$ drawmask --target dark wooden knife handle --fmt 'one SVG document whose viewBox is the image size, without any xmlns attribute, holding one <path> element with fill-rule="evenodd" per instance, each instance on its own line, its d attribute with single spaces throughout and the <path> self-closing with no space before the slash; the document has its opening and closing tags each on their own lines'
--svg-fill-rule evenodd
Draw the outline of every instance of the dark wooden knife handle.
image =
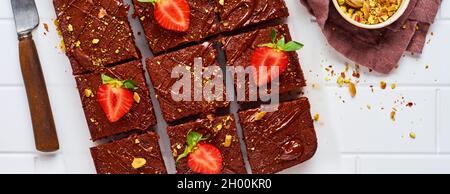
<svg viewBox="0 0 450 194">
<path fill-rule="evenodd" d="M 35 44 L 30 33 L 30 35 L 19 37 L 19 44 L 20 62 L 22 73 L 27 95 L 34 133 L 36 149 L 42 152 L 51 152 L 59 150 L 59 144 L 56 131 L 53 117 L 46 86 L 40 62 Z"/>
</svg>

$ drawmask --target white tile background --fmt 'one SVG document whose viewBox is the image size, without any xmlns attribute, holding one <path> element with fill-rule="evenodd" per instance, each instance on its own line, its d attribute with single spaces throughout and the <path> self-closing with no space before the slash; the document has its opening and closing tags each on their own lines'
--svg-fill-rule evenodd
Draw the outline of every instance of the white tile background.
<svg viewBox="0 0 450 194">
<path fill-rule="evenodd" d="M 400 63 L 400 67 L 389 75 L 381 75 L 369 72 L 363 68 L 357 96 L 352 99 L 346 88 L 338 88 L 334 80 L 326 81 L 327 73 L 323 68 L 332 65 L 336 72 L 342 71 L 346 62 L 350 63 L 327 45 L 317 26 L 297 0 L 286 0 L 291 14 L 287 22 L 291 29 L 293 37 L 307 45 L 300 53 L 303 68 L 309 84 L 305 93 L 311 100 L 313 113 L 319 113 L 321 118 L 316 124 L 319 141 L 319 149 L 314 158 L 302 165 L 286 170 L 287 173 L 450 173 L 450 82 L 450 63 L 447 56 L 450 50 L 450 12 L 450 0 L 444 0 L 438 19 L 431 29 L 433 35 L 428 37 L 429 41 L 422 56 L 405 56 Z M 36 0 L 42 23 L 47 23 L 51 31 L 44 35 L 43 25 L 39 26 L 34 35 L 47 83 L 62 150 L 54 154 L 40 154 L 35 151 L 29 113 L 18 61 L 17 41 L 9 0 L 0 0 L 0 88 L 0 173 L 95 173 L 89 153 L 89 147 L 93 145 L 89 140 L 89 136 L 80 102 L 67 58 L 58 48 L 60 40 L 57 36 L 53 22 L 55 17 L 51 0 Z M 382 91 L 377 87 L 381 80 L 397 84 L 397 89 Z M 402 97 L 417 104 L 409 108 L 394 102 Z M 399 108 L 396 122 L 390 121 L 389 114 L 393 106 Z M 138 45 L 146 56 L 145 42 Z M 410 131 L 418 134 L 416 139 L 409 138 Z M 158 125 L 158 131 L 163 131 L 164 125 Z M 375 91 L 371 92 L 369 85 L 374 85 Z M 165 148 L 163 154 L 170 155 Z M 366 105 L 371 105 L 372 109 L 368 110 Z M 427 64 L 430 69 L 424 69 Z M 312 83 L 318 87 L 312 88 Z"/>
</svg>

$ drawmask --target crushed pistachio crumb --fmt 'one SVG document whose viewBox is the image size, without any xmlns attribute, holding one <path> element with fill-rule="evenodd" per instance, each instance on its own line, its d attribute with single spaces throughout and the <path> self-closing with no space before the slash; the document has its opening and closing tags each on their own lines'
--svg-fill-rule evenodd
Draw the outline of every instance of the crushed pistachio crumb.
<svg viewBox="0 0 450 194">
<path fill-rule="evenodd" d="M 101 41 L 98 39 L 93 39 L 92 42 L 92 44 L 97 44 Z"/>
<path fill-rule="evenodd" d="M 230 135 L 226 135 L 225 137 L 225 141 L 223 145 L 225 146 L 223 147 L 230 147 L 232 142 L 232 136 Z"/>
<path fill-rule="evenodd" d="M 79 48 L 81 46 L 81 42 L 79 40 L 75 42 L 75 47 Z"/>
<path fill-rule="evenodd" d="M 396 84 L 392 83 L 394 84 L 391 84 L 391 89 L 395 89 L 396 88 Z"/>
<path fill-rule="evenodd" d="M 70 24 L 67 26 L 67 30 L 70 32 L 72 32 L 74 30 L 72 24 Z"/>
<path fill-rule="evenodd" d="M 134 143 L 135 141 L 135 144 L 139 144 L 140 142 L 140 140 L 139 139 L 135 139 Z"/>
<path fill-rule="evenodd" d="M 349 91 L 351 95 L 351 97 L 355 97 L 357 92 L 356 89 L 356 88 L 355 84 L 350 82 L 349 85 Z"/>
<path fill-rule="evenodd" d="M 409 136 L 410 136 L 411 139 L 416 139 L 416 133 L 414 132 L 410 132 Z"/>
<path fill-rule="evenodd" d="M 391 111 L 390 116 L 391 120 L 394 121 L 396 120 L 396 112 L 397 110 L 395 108 Z"/>
<path fill-rule="evenodd" d="M 93 93 L 91 89 L 85 89 L 84 92 L 85 96 L 89 98 L 89 97 L 93 97 Z"/>
<path fill-rule="evenodd" d="M 131 164 L 134 169 L 138 169 L 142 167 L 146 164 L 146 160 L 143 158 L 134 158 L 132 164 Z"/>
<path fill-rule="evenodd" d="M 140 95 L 136 92 L 134 92 L 133 98 L 136 103 L 140 103 L 141 99 Z"/>
<path fill-rule="evenodd" d="M 320 117 L 320 116 L 317 112 L 316 115 L 315 113 L 313 117 L 314 121 L 317 121 L 315 122 L 319 121 Z"/>
<path fill-rule="evenodd" d="M 267 113 L 263 111 L 259 111 L 261 112 L 256 113 L 254 117 L 254 121 L 258 121 L 262 119 L 266 114 Z"/>
<path fill-rule="evenodd" d="M 385 88 L 386 90 L 387 84 L 385 81 L 380 81 L 380 88 L 384 90 Z"/>
</svg>

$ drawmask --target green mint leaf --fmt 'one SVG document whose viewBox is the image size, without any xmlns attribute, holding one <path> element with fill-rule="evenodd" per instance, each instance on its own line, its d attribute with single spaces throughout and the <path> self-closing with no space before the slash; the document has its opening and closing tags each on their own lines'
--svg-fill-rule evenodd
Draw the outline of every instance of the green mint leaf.
<svg viewBox="0 0 450 194">
<path fill-rule="evenodd" d="M 176 163 L 178 163 L 178 161 L 188 156 L 189 154 L 192 150 L 193 149 L 191 149 L 187 146 L 186 145 L 184 152 L 182 154 L 178 155 L 177 160 L 176 158 Z"/>
<path fill-rule="evenodd" d="M 203 135 L 197 132 L 190 131 L 187 136 L 186 139 L 187 145 L 185 148 L 184 152 L 177 157 L 176 162 L 186 157 L 192 152 L 199 142 L 208 139 L 209 136 L 203 137 Z"/>
<path fill-rule="evenodd" d="M 202 140 L 203 136 L 202 134 L 195 132 L 191 131 L 187 136 L 187 142 L 188 146 L 196 146 L 198 142 Z"/>
<path fill-rule="evenodd" d="M 282 49 L 284 51 L 290 52 L 292 51 L 296 51 L 301 49 L 305 46 L 303 44 L 295 41 L 291 41 L 287 43 Z"/>
<path fill-rule="evenodd" d="M 110 77 L 105 74 L 101 74 L 102 83 L 105 84 L 107 84 L 112 83 L 117 81 L 117 80 L 111 77 Z"/>
<path fill-rule="evenodd" d="M 271 35 L 272 43 L 275 43 L 276 41 L 276 31 L 274 27 L 271 32 Z"/>
<path fill-rule="evenodd" d="M 284 48 L 285 44 L 285 38 L 283 37 L 280 39 L 279 39 L 276 45 L 277 45 L 277 48 Z"/>
<path fill-rule="evenodd" d="M 267 43 L 265 44 L 261 44 L 257 46 L 260 47 L 266 47 L 275 48 L 276 46 L 276 44 L 272 43 Z"/>
<path fill-rule="evenodd" d="M 138 0 L 138 2 L 145 3 L 150 3 L 154 4 L 159 0 Z"/>
<path fill-rule="evenodd" d="M 138 88 L 134 83 L 134 82 L 130 80 L 127 80 L 123 82 L 124 89 L 125 88 L 130 90 L 134 90 L 133 91 L 138 89 Z"/>
</svg>

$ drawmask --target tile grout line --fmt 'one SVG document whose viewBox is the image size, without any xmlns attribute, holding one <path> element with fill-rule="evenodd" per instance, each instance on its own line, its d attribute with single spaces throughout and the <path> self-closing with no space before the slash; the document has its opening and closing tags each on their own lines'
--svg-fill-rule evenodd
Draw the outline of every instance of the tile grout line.
<svg viewBox="0 0 450 194">
<path fill-rule="evenodd" d="M 436 100 L 435 107 L 435 143 L 436 151 L 437 155 L 440 155 L 440 142 L 439 137 L 441 126 L 440 127 L 441 113 L 441 101 L 440 92 L 441 94 L 440 88 L 437 88 L 435 92 L 435 102 Z"/>
</svg>

